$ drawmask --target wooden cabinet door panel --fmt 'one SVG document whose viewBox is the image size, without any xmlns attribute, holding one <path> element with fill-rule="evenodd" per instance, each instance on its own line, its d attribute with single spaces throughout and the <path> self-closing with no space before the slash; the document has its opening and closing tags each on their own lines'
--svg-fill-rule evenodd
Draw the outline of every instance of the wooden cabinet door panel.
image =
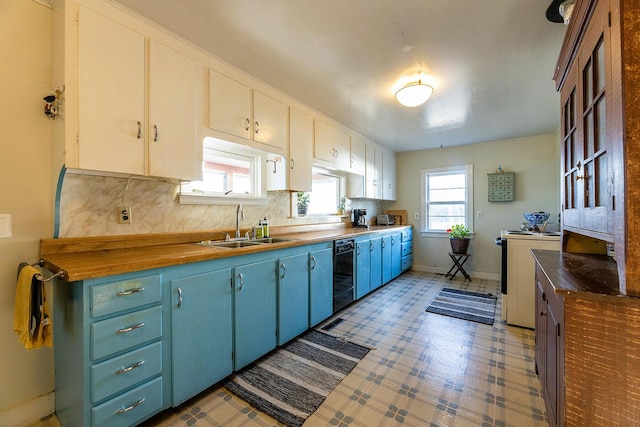
<svg viewBox="0 0 640 427">
<path fill-rule="evenodd" d="M 370 275 L 371 261 L 370 240 L 365 240 L 356 242 L 356 274 L 355 278 L 356 290 L 356 299 L 359 299 L 366 295 L 370 292 Z"/>
<path fill-rule="evenodd" d="M 289 190 L 294 191 L 307 192 L 311 191 L 312 163 L 311 159 L 313 136 L 313 122 L 311 117 L 293 108 L 290 108 L 289 127 L 290 125 L 289 144 Z"/>
<path fill-rule="evenodd" d="M 286 147 L 286 108 L 282 102 L 267 95 L 257 90 L 253 90 L 253 137 L 254 141 L 273 146 L 282 149 Z"/>
<path fill-rule="evenodd" d="M 370 255 L 370 289 L 374 290 L 378 288 L 382 285 L 382 238 L 371 238 L 370 241 L 370 245 L 369 249 L 371 254 Z"/>
</svg>

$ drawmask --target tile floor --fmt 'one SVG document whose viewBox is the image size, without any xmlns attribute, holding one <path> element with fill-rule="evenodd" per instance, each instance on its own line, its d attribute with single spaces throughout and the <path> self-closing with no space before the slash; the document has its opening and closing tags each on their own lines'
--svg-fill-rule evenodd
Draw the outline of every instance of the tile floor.
<svg viewBox="0 0 640 427">
<path fill-rule="evenodd" d="M 508 326 L 500 320 L 501 298 L 496 304 L 496 323 L 490 326 L 425 312 L 426 307 L 444 286 L 499 295 L 499 282 L 479 279 L 447 281 L 442 275 L 422 272 L 409 272 L 334 316 L 345 319 L 330 332 L 374 348 L 338 386 L 304 425 L 354 427 L 397 426 L 460 427 L 473 426 L 548 426 L 539 380 L 534 373 L 534 331 Z M 170 409 L 145 422 L 145 426 L 275 426 L 282 425 L 238 399 L 221 387 L 213 387 L 177 408 Z M 32 427 L 49 427 L 60 426 L 53 414 Z"/>
</svg>

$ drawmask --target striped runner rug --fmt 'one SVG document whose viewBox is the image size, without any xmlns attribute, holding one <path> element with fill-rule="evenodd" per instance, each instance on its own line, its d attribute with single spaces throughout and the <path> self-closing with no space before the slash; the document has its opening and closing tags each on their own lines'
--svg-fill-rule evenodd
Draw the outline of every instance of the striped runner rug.
<svg viewBox="0 0 640 427">
<path fill-rule="evenodd" d="M 254 407 L 288 426 L 301 426 L 310 415 L 316 410 L 329 394 L 369 351 L 368 348 L 316 330 L 310 330 L 254 363 L 249 365 L 230 377 L 224 385 L 228 390 Z"/>
<path fill-rule="evenodd" d="M 495 310 L 497 297 L 491 294 L 480 293 L 448 288 L 444 288 L 436 297 L 427 308 L 426 311 L 429 312 L 462 319 L 490 325 L 494 325 Z"/>
</svg>

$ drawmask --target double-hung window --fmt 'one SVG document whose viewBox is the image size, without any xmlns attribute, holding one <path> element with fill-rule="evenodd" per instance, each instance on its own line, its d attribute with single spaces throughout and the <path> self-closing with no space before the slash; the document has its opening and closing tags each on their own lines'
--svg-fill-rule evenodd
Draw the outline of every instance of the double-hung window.
<svg viewBox="0 0 640 427">
<path fill-rule="evenodd" d="M 422 184 L 421 196 L 422 200 L 422 222 L 421 226 L 422 232 L 431 233 L 443 233 L 454 224 L 461 224 L 466 226 L 473 232 L 473 165 L 468 165 L 430 169 L 421 170 Z"/>
</svg>

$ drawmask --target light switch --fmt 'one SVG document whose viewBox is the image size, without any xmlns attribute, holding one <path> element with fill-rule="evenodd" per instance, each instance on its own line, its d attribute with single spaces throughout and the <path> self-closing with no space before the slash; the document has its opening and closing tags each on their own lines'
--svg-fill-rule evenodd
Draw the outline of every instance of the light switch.
<svg viewBox="0 0 640 427">
<path fill-rule="evenodd" d="M 0 237 L 12 237 L 12 233 L 11 214 L 0 214 Z"/>
</svg>

